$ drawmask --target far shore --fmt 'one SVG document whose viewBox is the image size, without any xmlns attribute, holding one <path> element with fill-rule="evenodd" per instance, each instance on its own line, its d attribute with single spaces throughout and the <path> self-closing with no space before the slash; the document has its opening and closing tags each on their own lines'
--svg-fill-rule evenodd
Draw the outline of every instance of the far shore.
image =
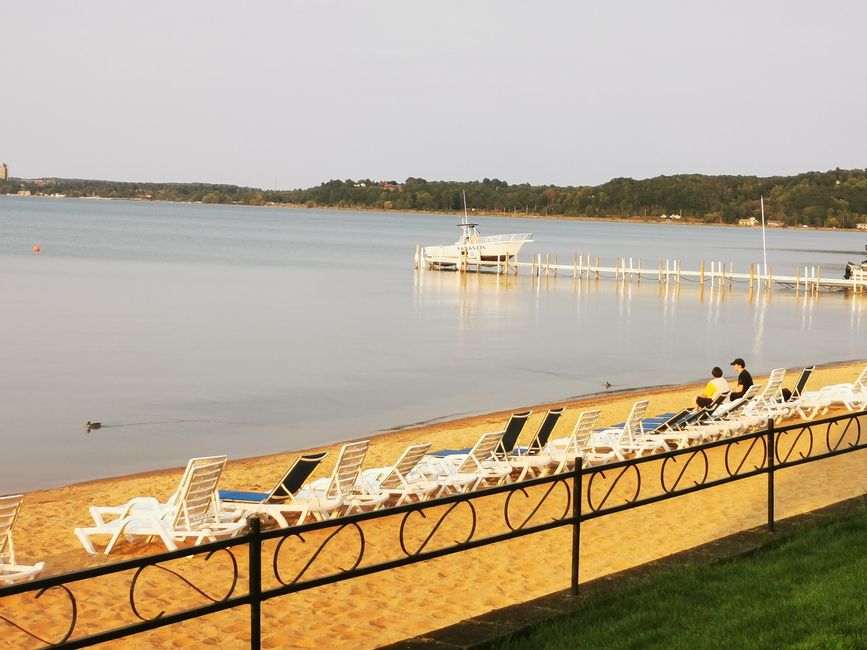
<svg viewBox="0 0 867 650">
<path fill-rule="evenodd" d="M 658 224 L 677 226 L 685 225 L 728 228 L 757 228 L 761 226 L 742 226 L 735 224 L 716 222 L 708 222 L 696 217 L 682 217 L 676 220 L 664 220 L 657 216 L 648 216 L 636 215 L 628 217 L 609 215 L 592 216 L 536 213 L 514 213 L 506 212 L 472 211 L 469 217 L 513 218 L 556 221 L 602 222 L 616 222 L 636 224 Z M 313 209 L 327 211 L 396 213 L 409 215 L 418 214 L 448 217 L 460 219 L 463 215 L 463 211 L 437 212 L 418 210 L 373 208 L 364 206 L 346 207 L 297 204 L 266 204 L 260 207 L 300 209 Z M 806 225 L 797 227 L 789 226 L 767 226 L 774 230 L 853 232 L 860 232 L 856 229 Z"/>
<path fill-rule="evenodd" d="M 761 226 L 745 226 L 717 222 L 709 223 L 699 218 L 684 216 L 677 220 L 663 220 L 658 216 L 648 216 L 636 215 L 629 217 L 609 215 L 590 216 L 557 214 L 474 211 L 471 216 L 561 221 L 594 222 L 614 222 L 636 224 L 660 224 L 676 226 L 696 226 L 730 228 L 752 228 Z M 460 219 L 463 215 L 462 211 L 445 212 L 399 209 L 386 209 L 363 206 L 346 207 L 282 203 L 278 204 L 268 203 L 261 205 L 250 205 L 238 203 L 194 203 L 183 201 L 152 200 L 90 196 L 86 197 L 73 197 L 67 196 L 59 197 L 36 195 L 20 197 L 11 194 L 2 196 L 16 196 L 16 198 L 63 198 L 89 200 L 97 199 L 149 203 L 170 203 L 216 205 L 227 205 L 241 207 L 283 208 L 304 210 L 309 209 L 344 212 L 373 212 L 405 214 L 409 215 L 420 214 L 455 218 Z M 851 228 L 841 228 L 818 226 L 767 226 L 775 230 L 850 232 L 864 232 Z"/>
</svg>

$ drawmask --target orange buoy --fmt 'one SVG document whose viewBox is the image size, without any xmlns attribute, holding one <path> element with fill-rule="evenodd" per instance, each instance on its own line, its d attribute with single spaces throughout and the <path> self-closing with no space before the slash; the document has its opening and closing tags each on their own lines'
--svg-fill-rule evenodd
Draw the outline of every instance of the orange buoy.
<svg viewBox="0 0 867 650">
<path fill-rule="evenodd" d="M 38 245 L 34 245 L 32 249 L 33 253 L 39 253 L 41 250 L 40 246 L 37 244 Z"/>
</svg>

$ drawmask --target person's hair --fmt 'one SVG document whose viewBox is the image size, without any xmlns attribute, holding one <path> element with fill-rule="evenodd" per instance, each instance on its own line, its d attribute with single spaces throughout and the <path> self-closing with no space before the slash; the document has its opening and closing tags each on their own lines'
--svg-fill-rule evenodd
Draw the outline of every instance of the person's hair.
<svg viewBox="0 0 867 650">
<path fill-rule="evenodd" d="M 714 367 L 711 372 L 712 376 L 716 378 L 719 378 L 723 376 L 723 373 L 720 367 Z"/>
</svg>

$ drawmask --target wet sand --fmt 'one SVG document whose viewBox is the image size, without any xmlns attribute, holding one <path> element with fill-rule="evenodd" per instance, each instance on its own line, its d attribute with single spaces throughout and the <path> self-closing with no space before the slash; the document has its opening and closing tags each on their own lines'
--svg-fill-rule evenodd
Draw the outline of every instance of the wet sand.
<svg viewBox="0 0 867 650">
<path fill-rule="evenodd" d="M 373 647 L 423 633 L 487 611 L 569 587 L 571 531 L 564 528 L 267 601 L 263 608 L 263 647 Z M 592 521 L 582 526 L 582 581 L 637 565 L 763 523 L 766 516 L 766 479 L 762 476 Z M 88 505 L 120 504 L 135 496 L 151 495 L 165 501 L 176 488 L 181 468 L 28 493 L 16 529 L 16 547 L 19 563 L 46 561 L 46 576 L 106 562 L 105 556 L 86 556 L 72 530 L 89 522 Z M 776 485 L 776 513 L 781 519 L 867 492 L 867 454 L 858 452 L 779 472 Z M 595 396 L 563 403 L 533 406 L 534 413 L 519 443 L 527 443 L 548 407 L 568 407 L 552 437 L 567 436 L 582 408 L 601 407 L 603 424 L 622 421 L 638 396 L 651 399 L 649 414 L 678 410 L 690 403 L 703 385 L 691 385 Z M 510 412 L 500 412 L 385 434 L 373 440 L 365 467 L 389 465 L 408 444 L 430 440 L 434 449 L 471 446 L 480 433 L 501 428 Z M 241 608 L 108 644 L 114 647 L 199 647 L 207 642 L 228 647 L 246 647 L 249 610 Z M 130 573 L 75 586 L 80 620 L 76 635 L 98 631 L 108 620 L 113 625 L 136 622 L 128 607 Z M 68 601 L 57 594 L 46 594 L 39 602 L 17 597 L 0 604 L 0 613 L 51 639 L 67 620 Z M 151 570 L 143 574 L 137 595 L 145 616 L 203 603 L 202 598 L 174 577 Z M 228 462 L 220 487 L 267 491 L 297 454 L 291 453 Z M 203 560 L 184 560 L 172 566 L 213 596 L 224 592 L 230 581 L 230 566 L 224 553 L 216 555 L 202 571 Z M 389 518 L 365 528 L 367 547 L 364 563 L 396 557 L 398 518 Z M 321 567 L 347 566 L 358 546 L 352 535 L 341 535 L 311 570 L 313 576 L 329 572 Z M 818 368 L 807 389 L 853 380 L 866 361 Z M 503 498 L 487 497 L 478 503 L 479 531 L 501 532 Z M 280 556 L 281 573 L 287 576 L 299 568 L 298 558 L 317 541 L 314 533 L 303 543 L 294 539 Z M 162 545 L 121 542 L 108 562 L 162 551 Z M 439 532 L 445 544 L 466 534 L 469 517 L 456 511 Z M 39 646 L 0 620 L 0 628 L 13 647 Z M 420 542 L 430 523 L 413 519 L 409 537 Z M 332 452 L 314 476 L 328 476 L 337 454 Z M 240 592 L 244 592 L 246 553 L 240 549 Z M 552 516 L 563 506 L 553 499 L 546 506 Z M 277 584 L 266 565 L 264 587 Z M 800 369 L 793 369 L 784 385 L 792 386 Z"/>
</svg>

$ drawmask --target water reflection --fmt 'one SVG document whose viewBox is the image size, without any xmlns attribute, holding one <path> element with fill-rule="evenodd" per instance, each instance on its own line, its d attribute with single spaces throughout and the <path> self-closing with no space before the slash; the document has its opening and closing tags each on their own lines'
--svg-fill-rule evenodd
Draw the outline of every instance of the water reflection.
<svg viewBox="0 0 867 650">
<path fill-rule="evenodd" d="M 483 338 L 505 322 L 522 324 L 515 330 L 519 341 L 511 340 L 512 351 L 531 337 L 543 336 L 564 361 L 594 376 L 583 381 L 578 371 L 575 385 L 587 390 L 596 388 L 599 376 L 620 374 L 621 386 L 684 380 L 685 372 L 700 377 L 712 364 L 726 367 L 733 356 L 746 356 L 756 372 L 774 367 L 856 358 L 864 355 L 864 296 L 843 292 L 820 293 L 760 287 L 726 281 L 712 284 L 642 281 L 546 276 L 503 276 L 492 273 L 456 273 L 420 271 L 416 273 L 416 302 L 420 309 L 452 300 L 464 344 L 474 349 L 491 344 Z M 544 357 L 554 358 L 546 348 Z M 493 340 L 503 339 L 499 332 Z"/>
</svg>

